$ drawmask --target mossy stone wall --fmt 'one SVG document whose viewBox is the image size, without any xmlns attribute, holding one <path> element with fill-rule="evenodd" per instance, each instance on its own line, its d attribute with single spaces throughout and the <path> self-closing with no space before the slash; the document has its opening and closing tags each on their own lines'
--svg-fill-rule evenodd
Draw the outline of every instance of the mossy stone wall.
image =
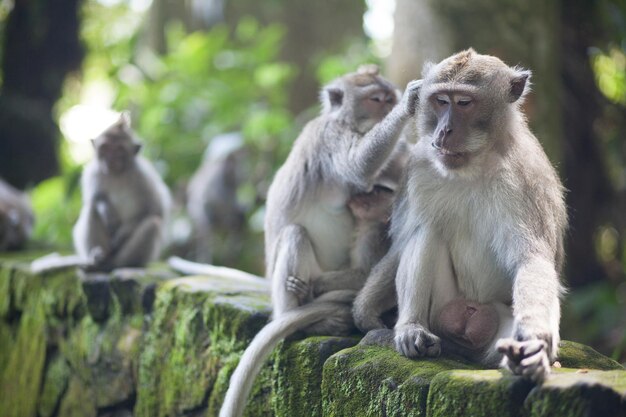
<svg viewBox="0 0 626 417">
<path fill-rule="evenodd" d="M 73 269 L 39 276 L 28 273 L 28 255 L 21 259 L 0 257 L 0 417 L 106 417 L 217 416 L 231 374 L 248 342 L 269 319 L 269 300 L 265 285 L 242 284 L 213 277 L 178 277 L 162 266 L 144 270 L 121 270 L 109 275 L 81 275 Z M 500 370 L 479 370 L 476 365 L 452 358 L 411 361 L 388 348 L 358 345 L 359 337 L 304 337 L 296 335 L 278 346 L 257 379 L 245 413 L 246 417 L 355 416 L 407 417 L 412 416 L 626 416 L 626 371 L 618 364 L 587 347 L 570 342 L 563 342 L 560 368 L 540 387 Z"/>
</svg>

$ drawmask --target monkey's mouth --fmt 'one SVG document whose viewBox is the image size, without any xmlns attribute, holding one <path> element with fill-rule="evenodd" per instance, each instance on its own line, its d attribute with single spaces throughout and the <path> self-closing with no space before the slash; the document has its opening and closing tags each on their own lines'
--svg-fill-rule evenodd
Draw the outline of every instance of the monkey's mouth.
<svg viewBox="0 0 626 417">
<path fill-rule="evenodd" d="M 467 153 L 463 152 L 458 152 L 443 148 L 438 148 L 436 153 L 440 156 L 454 159 L 463 157 Z"/>
</svg>

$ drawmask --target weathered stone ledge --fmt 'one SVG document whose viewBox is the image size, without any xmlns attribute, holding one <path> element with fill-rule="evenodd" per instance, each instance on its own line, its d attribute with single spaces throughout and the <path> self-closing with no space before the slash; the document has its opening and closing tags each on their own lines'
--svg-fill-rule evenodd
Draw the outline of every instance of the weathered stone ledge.
<svg viewBox="0 0 626 417">
<path fill-rule="evenodd" d="M 28 272 L 27 263 L 0 257 L 0 417 L 190 416 L 216 416 L 230 376 L 244 347 L 269 318 L 269 299 L 263 286 L 244 285 L 212 277 L 177 278 L 171 271 L 158 266 L 145 271 L 120 271 L 109 276 L 80 276 L 73 269 L 34 277 Z M 617 363 L 584 346 L 569 342 L 563 343 L 559 368 L 543 386 L 534 386 L 501 370 L 479 370 L 475 365 L 449 358 L 411 361 L 386 348 L 357 345 L 358 337 L 329 337 L 293 338 L 278 347 L 256 381 L 246 416 L 447 416 L 626 416 L 626 371 Z"/>
</svg>

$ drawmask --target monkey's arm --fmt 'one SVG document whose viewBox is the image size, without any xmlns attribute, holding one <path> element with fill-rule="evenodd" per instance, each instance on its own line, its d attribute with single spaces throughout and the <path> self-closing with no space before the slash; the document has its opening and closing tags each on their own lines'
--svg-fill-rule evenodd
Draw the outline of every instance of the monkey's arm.
<svg viewBox="0 0 626 417">
<path fill-rule="evenodd" d="M 382 121 L 374 126 L 359 142 L 357 146 L 352 148 L 350 157 L 348 160 L 350 165 L 354 171 L 354 177 L 368 180 L 377 174 L 387 161 L 392 151 L 398 140 L 408 118 L 414 115 L 419 93 L 419 89 L 421 85 L 421 80 L 409 82 L 401 101 Z"/>
<path fill-rule="evenodd" d="M 353 305 L 353 314 L 356 326 L 365 333 L 369 330 L 386 327 L 380 317 L 384 312 L 392 308 L 397 304 L 397 300 L 395 282 L 395 278 L 398 267 L 399 259 L 398 253 L 394 251 L 389 251 L 377 265 L 372 270 L 363 287 L 358 294 Z"/>
<path fill-rule="evenodd" d="M 112 235 L 120 223 L 120 219 L 117 212 L 110 202 L 106 194 L 102 193 L 97 193 L 94 197 L 92 204 L 95 210 L 101 221 L 109 233 Z"/>
<path fill-rule="evenodd" d="M 521 262 L 515 274 L 513 286 L 513 312 L 514 322 L 512 339 L 501 339 L 498 344 L 498 350 L 505 354 L 503 364 L 516 374 L 523 375 L 535 381 L 543 380 L 549 371 L 551 362 L 555 361 L 559 340 L 559 331 L 560 309 L 559 296 L 562 292 L 554 262 L 539 254 L 535 254 Z"/>
</svg>

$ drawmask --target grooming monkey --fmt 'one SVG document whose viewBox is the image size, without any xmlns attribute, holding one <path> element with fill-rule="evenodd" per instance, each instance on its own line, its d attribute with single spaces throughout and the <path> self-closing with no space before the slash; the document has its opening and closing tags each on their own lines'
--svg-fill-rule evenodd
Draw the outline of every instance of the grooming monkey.
<svg viewBox="0 0 626 417">
<path fill-rule="evenodd" d="M 273 311 L 273 320 L 257 334 L 244 353 L 233 375 L 220 413 L 220 417 L 237 417 L 242 414 L 251 386 L 263 363 L 278 341 L 298 330 L 321 334 L 344 334 L 354 329 L 349 305 L 367 274 L 343 274 L 334 277 L 339 282 L 323 294 L 313 294 L 314 283 L 325 273 L 349 269 L 356 224 L 348 205 L 363 205 L 363 201 L 351 200 L 352 196 L 371 190 L 389 158 L 407 119 L 414 111 L 416 84 L 409 85 L 401 103 L 396 107 L 397 93 L 391 84 L 378 75 L 377 67 L 361 67 L 358 72 L 343 76 L 327 85 L 321 92 L 322 114 L 306 125 L 293 147 L 284 165 L 279 169 L 269 190 L 265 226 L 266 276 L 270 280 Z M 370 203 L 384 203 L 386 198 L 373 192 Z"/>
<path fill-rule="evenodd" d="M 135 138 L 131 129 L 128 115 L 124 112 L 119 120 L 92 141 L 97 156 L 84 168 L 81 179 L 83 205 L 78 219 L 73 229 L 73 241 L 77 255 L 62 257 L 52 255 L 33 262 L 30 269 L 36 272 L 70 266 L 80 266 L 92 271 L 107 271 L 122 267 L 143 267 L 150 261 L 157 258 L 164 242 L 164 230 L 171 203 L 169 190 L 151 164 L 138 154 L 141 145 Z"/>
<path fill-rule="evenodd" d="M 393 210 L 391 230 L 393 247 L 372 273 L 354 304 L 355 323 L 363 330 L 383 327 L 379 315 L 394 302 L 389 300 L 390 277 L 395 277 L 399 315 L 394 331 L 394 342 L 397 350 L 408 357 L 437 356 L 442 347 L 464 355 L 485 365 L 495 366 L 500 362 L 514 373 L 539 382 L 549 373 L 550 363 L 555 360 L 559 341 L 560 297 L 562 290 L 559 279 L 564 257 L 563 237 L 567 222 L 562 185 L 536 138 L 530 131 L 520 107 L 528 88 L 530 71 L 509 67 L 495 57 L 478 54 L 471 49 L 455 55 L 436 65 L 426 64 L 417 105 L 417 127 L 419 140 L 410 155 L 405 182 Z"/>
<path fill-rule="evenodd" d="M 311 295 L 315 297 L 333 290 L 346 289 L 360 290 L 373 266 L 380 261 L 390 248 L 389 228 L 392 208 L 398 188 L 402 178 L 407 159 L 407 150 L 408 144 L 403 140 L 399 140 L 385 167 L 377 177 L 371 191 L 367 192 L 358 192 L 350 196 L 347 205 L 354 219 L 354 229 L 350 253 L 350 268 L 325 272 L 313 278 L 310 286 L 294 276 L 287 277 L 287 289 L 303 299 Z"/>
<path fill-rule="evenodd" d="M 32 231 L 34 220 L 34 216 L 28 199 L 26 195 L 13 187 L 0 178 L 0 251 L 20 249 L 27 241 Z"/>
</svg>

